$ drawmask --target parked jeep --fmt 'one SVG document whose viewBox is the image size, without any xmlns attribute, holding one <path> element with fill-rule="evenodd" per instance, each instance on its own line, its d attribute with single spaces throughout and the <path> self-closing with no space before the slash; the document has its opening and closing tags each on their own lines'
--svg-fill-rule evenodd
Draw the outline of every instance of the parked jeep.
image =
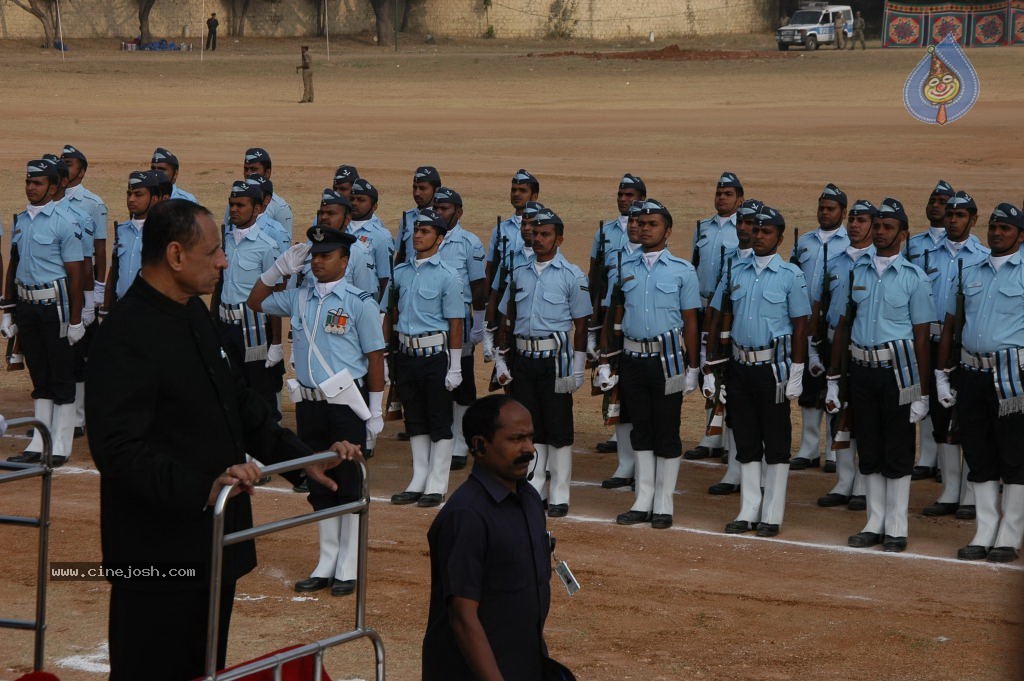
<svg viewBox="0 0 1024 681">
<path fill-rule="evenodd" d="M 816 50 L 821 44 L 835 44 L 834 20 L 840 12 L 846 21 L 843 30 L 848 40 L 853 34 L 853 13 L 851 7 L 846 5 L 829 5 L 825 3 L 810 3 L 797 10 L 787 25 L 776 30 L 777 45 L 780 51 L 788 50 L 791 45 L 801 45 L 808 51 Z"/>
</svg>

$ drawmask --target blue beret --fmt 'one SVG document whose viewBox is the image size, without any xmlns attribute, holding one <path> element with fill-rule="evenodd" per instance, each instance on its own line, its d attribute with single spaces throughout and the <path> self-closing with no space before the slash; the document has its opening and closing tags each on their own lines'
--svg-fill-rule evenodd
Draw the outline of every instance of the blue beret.
<svg viewBox="0 0 1024 681">
<path fill-rule="evenodd" d="M 43 159 L 29 161 L 26 168 L 26 178 L 39 177 L 47 177 L 53 180 L 59 180 L 59 174 L 56 165 Z"/>
<path fill-rule="evenodd" d="M 949 183 L 944 180 L 940 179 L 932 192 L 932 195 L 944 195 L 948 197 L 953 196 L 955 192 Z"/>
<path fill-rule="evenodd" d="M 414 182 L 425 182 L 433 184 L 436 186 L 441 186 L 441 176 L 435 167 L 431 166 L 419 166 L 414 173 Z"/>
<path fill-rule="evenodd" d="M 564 226 L 564 224 L 559 216 L 547 207 L 538 212 L 534 221 L 534 226 L 553 225 L 557 225 Z"/>
<path fill-rule="evenodd" d="M 262 148 L 250 148 L 245 151 L 244 159 L 245 163 L 255 163 L 257 162 L 266 164 L 271 162 L 271 158 L 268 152 Z"/>
<path fill-rule="evenodd" d="M 741 192 L 743 191 L 743 187 L 737 175 L 734 173 L 726 171 L 727 172 L 723 172 L 717 184 L 717 188 L 722 188 L 733 187 L 737 189 Z"/>
<path fill-rule="evenodd" d="M 852 216 L 865 214 L 874 217 L 878 215 L 878 209 L 869 200 L 863 199 L 857 199 L 849 209 L 848 215 Z"/>
<path fill-rule="evenodd" d="M 522 214 L 522 219 L 532 219 L 541 211 L 546 208 L 540 202 L 534 201 L 528 201 L 524 207 Z"/>
<path fill-rule="evenodd" d="M 837 185 L 830 183 L 827 184 L 819 198 L 819 200 L 830 200 L 835 201 L 845 208 L 848 203 L 847 196 Z"/>
<path fill-rule="evenodd" d="M 637 189 L 642 195 L 646 195 L 646 186 L 642 178 L 633 175 L 627 172 L 620 181 L 619 185 L 619 189 Z"/>
<path fill-rule="evenodd" d="M 438 228 L 443 232 L 447 230 L 447 223 L 435 211 L 429 208 L 425 208 L 418 211 L 418 213 L 413 224 L 428 225 Z"/>
<path fill-rule="evenodd" d="M 87 163 L 87 159 L 83 153 L 75 147 L 71 145 L 64 145 L 61 156 L 66 159 L 73 158 L 81 161 Z"/>
<path fill-rule="evenodd" d="M 334 183 L 351 183 L 360 177 L 358 171 L 354 166 L 348 165 L 340 165 L 336 170 L 334 176 Z"/>
<path fill-rule="evenodd" d="M 357 178 L 352 184 L 351 191 L 352 195 L 363 195 L 371 197 L 374 201 L 378 201 L 379 195 L 377 188 L 364 178 Z"/>
<path fill-rule="evenodd" d="M 737 211 L 738 215 L 738 219 L 753 219 L 762 208 L 764 205 L 762 201 L 755 199 L 746 199 L 741 205 Z"/>
<path fill-rule="evenodd" d="M 904 223 L 909 223 L 907 215 L 901 202 L 894 198 L 886 197 L 882 202 L 878 208 L 878 216 L 881 218 L 889 218 L 896 219 Z"/>
<path fill-rule="evenodd" d="M 769 225 L 784 228 L 786 223 L 783 216 L 778 210 L 763 204 L 754 217 L 756 224 L 760 226 Z"/>
<path fill-rule="evenodd" d="M 134 171 L 130 173 L 128 181 L 128 189 L 131 190 L 141 188 L 149 188 L 154 189 L 159 188 L 160 183 L 160 179 L 157 173 L 149 171 Z"/>
<path fill-rule="evenodd" d="M 539 181 L 531 173 L 524 169 L 519 169 L 513 176 L 511 180 L 512 184 L 528 184 L 535 183 L 539 185 Z"/>
<path fill-rule="evenodd" d="M 638 215 L 663 215 L 671 220 L 671 214 L 667 208 L 663 204 L 656 200 L 652 199 L 645 199 L 640 207 Z"/>
<path fill-rule="evenodd" d="M 455 191 L 447 187 L 439 187 L 434 194 L 433 201 L 435 204 L 444 203 L 450 203 L 461 207 L 463 204 L 461 196 Z"/>
<path fill-rule="evenodd" d="M 166 149 L 159 146 L 153 153 L 151 163 L 166 163 L 177 169 L 179 168 L 179 162 L 177 157 L 173 153 Z"/>
<path fill-rule="evenodd" d="M 257 185 L 264 196 L 269 196 L 273 194 L 273 184 L 271 180 L 261 175 L 253 173 L 246 176 L 245 181 L 250 184 Z"/>
<path fill-rule="evenodd" d="M 262 201 L 263 193 L 258 184 L 250 182 L 246 180 L 238 180 L 233 183 L 231 188 L 230 197 L 233 198 L 250 197 L 256 202 Z"/>
<path fill-rule="evenodd" d="M 949 198 L 946 204 L 946 210 L 953 208 L 965 208 L 971 211 L 977 212 L 977 206 L 974 200 L 970 195 L 963 191 L 957 191 Z"/>
<path fill-rule="evenodd" d="M 351 209 L 351 203 L 345 196 L 337 192 L 331 188 L 325 188 L 322 193 L 320 205 L 341 205 Z"/>
<path fill-rule="evenodd" d="M 307 230 L 307 238 L 312 242 L 312 246 L 309 252 L 314 254 L 329 252 L 343 247 L 348 248 L 357 240 L 354 236 L 337 229 L 318 224 Z"/>
<path fill-rule="evenodd" d="M 990 218 L 990 223 L 997 222 L 1003 222 L 1014 226 L 1021 230 L 1024 230 L 1024 213 L 1012 204 L 1003 202 L 996 206 Z"/>
</svg>

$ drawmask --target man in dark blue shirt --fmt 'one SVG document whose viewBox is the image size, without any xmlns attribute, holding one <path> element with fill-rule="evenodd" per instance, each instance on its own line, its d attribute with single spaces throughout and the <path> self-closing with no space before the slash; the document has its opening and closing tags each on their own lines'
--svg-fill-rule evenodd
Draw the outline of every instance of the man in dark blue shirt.
<svg viewBox="0 0 1024 681">
<path fill-rule="evenodd" d="M 428 533 L 431 561 L 431 593 L 428 623 L 423 645 L 423 681 L 536 681 L 542 678 L 543 661 L 548 657 L 542 633 L 550 601 L 551 551 L 541 499 L 527 479 L 534 456 L 532 416 L 521 404 L 502 394 L 482 398 L 469 407 L 463 421 L 463 434 L 476 462 L 469 478 L 454 494 L 435 519 Z"/>
</svg>

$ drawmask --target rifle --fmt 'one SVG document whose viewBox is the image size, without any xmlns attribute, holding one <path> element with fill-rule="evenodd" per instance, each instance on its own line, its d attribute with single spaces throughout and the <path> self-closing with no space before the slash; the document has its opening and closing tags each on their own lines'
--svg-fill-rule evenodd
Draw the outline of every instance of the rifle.
<svg viewBox="0 0 1024 681">
<path fill-rule="evenodd" d="M 598 246 L 594 262 L 588 275 L 588 284 L 590 289 L 593 312 L 591 322 L 588 326 L 588 332 L 599 331 L 603 327 L 604 321 L 601 315 L 601 305 L 606 294 L 608 277 L 605 262 L 607 255 L 607 245 L 608 241 L 603 228 L 603 223 L 599 221 L 598 236 L 599 234 Z M 596 371 L 597 362 L 588 358 L 587 366 Z"/>
<path fill-rule="evenodd" d="M 696 220 L 694 244 L 693 253 L 691 259 L 691 263 L 696 270 L 699 266 L 700 262 L 700 249 L 695 245 L 700 239 L 701 234 L 700 229 L 701 219 Z"/>
<path fill-rule="evenodd" d="M 828 340 L 828 314 L 831 304 L 832 293 L 830 283 L 832 279 L 828 270 L 828 240 L 823 245 L 823 263 L 822 286 L 815 328 L 812 335 L 820 347 L 819 355 L 824 358 L 831 358 L 831 349 Z"/>
<path fill-rule="evenodd" d="M 725 274 L 726 262 L 725 256 L 726 252 L 725 244 L 720 245 L 720 265 L 715 285 L 713 290 L 716 290 L 721 283 Z M 716 394 L 706 399 L 705 406 L 705 410 L 713 410 L 716 408 L 717 396 L 717 389 Z M 728 297 L 729 289 L 728 284 L 724 293 Z M 711 300 L 709 298 L 708 307 L 705 311 L 709 312 Z M 731 261 L 729 264 L 729 270 L 731 273 Z M 722 431 L 719 430 L 715 433 L 708 434 L 718 434 Z M 712 333 L 715 329 L 709 329 Z M 713 300 L 714 292 L 711 297 Z M 718 377 L 716 373 L 716 381 Z M 723 299 L 723 305 L 725 304 Z"/>
<path fill-rule="evenodd" d="M 733 316 L 733 307 L 731 299 L 731 280 L 732 260 L 728 261 L 721 309 L 719 314 L 717 328 L 719 336 L 718 350 L 717 354 L 719 358 L 726 359 L 730 356 L 731 340 L 731 328 Z M 721 434 L 724 426 L 725 403 L 720 400 L 725 384 L 727 362 L 721 360 L 714 368 L 716 391 L 710 400 L 712 409 L 706 428 L 706 436 L 713 436 Z"/>
<path fill-rule="evenodd" d="M 19 335 L 15 334 L 12 338 L 8 339 L 5 356 L 7 371 L 25 370 L 24 358 L 21 352 Z M 11 272 L 16 272 L 19 261 L 19 255 L 17 246 L 12 243 L 11 250 L 11 254 L 9 266 Z M 12 232 L 17 221 L 17 213 L 14 213 L 12 221 Z M 10 307 L 13 308 L 15 298 L 11 297 Z"/>
<path fill-rule="evenodd" d="M 388 290 L 388 301 L 385 319 L 389 327 L 387 335 L 387 352 L 384 360 L 388 363 L 388 370 L 390 382 L 388 393 L 384 421 L 402 420 L 403 412 L 397 389 L 396 355 L 399 350 L 397 326 L 399 293 L 394 274 L 395 260 L 400 256 L 397 251 L 390 261 L 390 278 Z"/>
<path fill-rule="evenodd" d="M 624 314 L 624 294 L 622 290 L 623 281 L 622 262 L 622 248 L 617 253 L 618 276 L 611 293 L 610 304 L 605 315 L 602 335 L 607 345 L 601 349 L 602 357 L 607 358 L 610 369 L 613 375 L 617 375 L 619 371 L 619 360 L 621 356 L 623 345 L 622 321 Z M 605 425 L 618 425 L 621 408 L 619 393 L 621 380 L 605 393 L 602 399 L 602 410 Z"/>
<path fill-rule="evenodd" d="M 800 262 L 800 258 L 799 257 L 801 252 L 799 249 L 799 229 L 794 228 L 794 247 L 793 252 L 790 259 L 790 263 L 799 266 Z"/>
<path fill-rule="evenodd" d="M 506 307 L 506 312 L 499 327 L 500 339 L 496 339 L 496 343 L 505 348 L 502 354 L 506 357 L 506 367 L 511 365 L 516 350 L 514 333 L 517 314 L 516 295 L 518 291 L 514 279 L 514 269 L 512 265 L 513 252 L 508 248 L 508 266 L 507 287 L 508 301 Z M 510 386 L 503 386 L 497 382 L 496 369 L 493 378 L 498 388 L 504 388 L 506 394 L 510 391 Z M 502 237 L 505 242 L 507 247 L 507 237 Z"/>
<path fill-rule="evenodd" d="M 963 284 L 963 260 L 958 258 L 958 281 L 955 302 L 955 311 L 950 358 L 945 371 L 949 372 L 959 366 L 959 360 L 962 349 L 963 330 L 965 322 L 965 298 Z M 951 415 L 946 438 L 946 444 L 960 444 L 961 440 L 959 400 L 951 409 Z"/>
<path fill-rule="evenodd" d="M 509 251 L 507 237 L 503 235 L 496 237 L 494 248 L 494 257 L 498 265 L 498 279 L 497 300 L 499 304 L 507 287 L 507 280 L 513 264 L 512 260 L 513 256 Z M 493 367 L 489 381 L 488 392 L 495 392 L 503 387 L 498 381 L 496 367 Z M 501 313 L 495 308 L 495 313 L 497 317 L 495 321 L 497 330 L 501 328 L 502 320 Z M 501 246 L 501 252 L 499 257 L 498 250 L 499 242 Z M 497 220 L 500 227 L 500 215 Z"/>
<path fill-rule="evenodd" d="M 852 295 L 854 287 L 854 274 L 852 266 L 848 276 L 848 298 L 844 316 L 846 323 L 846 329 L 845 338 L 836 337 L 834 342 L 846 342 L 846 348 L 842 354 L 838 387 L 840 411 L 837 415 L 835 431 L 831 447 L 832 451 L 837 451 L 850 448 L 853 419 L 853 412 L 849 401 L 850 397 L 849 372 L 850 353 L 849 348 L 853 325 L 856 317 L 857 308 Z"/>
</svg>

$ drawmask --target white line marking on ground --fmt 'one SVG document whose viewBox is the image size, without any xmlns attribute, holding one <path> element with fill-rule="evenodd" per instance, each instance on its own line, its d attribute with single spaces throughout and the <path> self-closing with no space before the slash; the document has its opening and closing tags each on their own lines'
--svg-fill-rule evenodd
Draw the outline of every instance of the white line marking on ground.
<svg viewBox="0 0 1024 681">
<path fill-rule="evenodd" d="M 68 669 L 93 673 L 101 673 L 106 674 L 110 672 L 109 661 L 109 654 L 107 642 L 103 642 L 98 646 L 94 652 L 78 655 L 73 655 L 57 660 L 55 663 L 58 667 Z"/>
</svg>

